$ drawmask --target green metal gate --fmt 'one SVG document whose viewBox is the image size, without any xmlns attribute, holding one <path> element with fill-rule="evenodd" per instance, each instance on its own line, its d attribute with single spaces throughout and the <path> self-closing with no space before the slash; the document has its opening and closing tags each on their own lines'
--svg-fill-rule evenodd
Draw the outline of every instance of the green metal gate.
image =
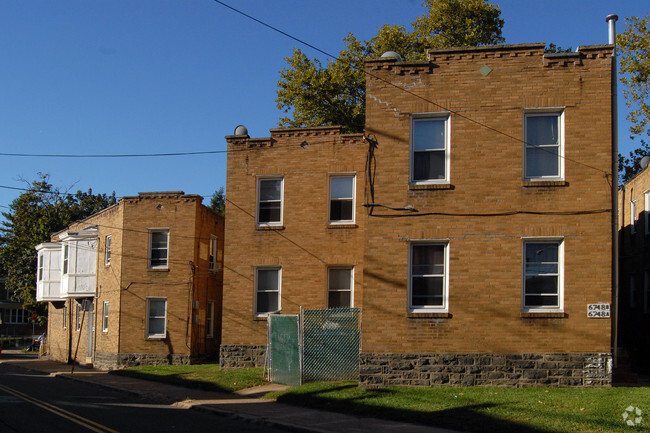
<svg viewBox="0 0 650 433">
<path fill-rule="evenodd" d="M 299 330 L 299 319 L 298 315 L 279 315 L 273 314 L 268 316 L 268 328 L 270 377 L 271 382 L 295 386 L 301 384 L 301 375 L 300 350 L 299 343 L 300 339 Z"/>
<path fill-rule="evenodd" d="M 306 310 L 299 315 L 270 315 L 268 322 L 269 363 L 270 378 L 271 382 L 291 385 L 296 385 L 306 382 L 358 379 L 360 340 L 360 329 L 359 324 L 360 312 L 359 308 L 342 308 L 340 309 Z"/>
</svg>

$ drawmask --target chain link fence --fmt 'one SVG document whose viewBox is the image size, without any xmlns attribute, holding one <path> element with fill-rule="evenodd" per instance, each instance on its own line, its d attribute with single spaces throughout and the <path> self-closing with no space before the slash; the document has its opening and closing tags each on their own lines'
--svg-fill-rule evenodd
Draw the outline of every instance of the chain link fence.
<svg viewBox="0 0 650 433">
<path fill-rule="evenodd" d="M 341 309 L 305 310 L 302 317 L 303 345 L 303 382 L 329 381 L 340 380 L 354 380 L 359 378 L 359 339 L 360 335 L 359 320 L 359 308 L 339 308 Z"/>
<path fill-rule="evenodd" d="M 360 322 L 360 308 L 341 308 L 339 309 L 303 310 L 300 318 L 296 343 L 287 344 L 287 339 L 293 332 L 280 325 L 279 317 L 275 316 L 270 322 L 274 323 L 269 329 L 271 380 L 280 383 L 293 384 L 296 379 L 294 365 L 295 360 L 302 360 L 299 375 L 301 383 L 321 381 L 356 380 L 359 376 Z"/>
</svg>

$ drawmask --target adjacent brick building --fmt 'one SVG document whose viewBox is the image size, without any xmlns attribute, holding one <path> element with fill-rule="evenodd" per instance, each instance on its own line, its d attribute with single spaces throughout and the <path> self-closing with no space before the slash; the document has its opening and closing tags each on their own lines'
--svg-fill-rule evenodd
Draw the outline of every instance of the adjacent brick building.
<svg viewBox="0 0 650 433">
<path fill-rule="evenodd" d="M 336 128 L 272 130 L 270 139 L 251 139 L 246 135 L 228 137 L 228 225 L 226 229 L 222 363 L 227 366 L 263 364 L 267 336 L 265 318 L 269 312 L 295 313 L 301 308 L 331 307 L 331 270 L 340 267 L 354 271 L 352 306 L 362 308 L 361 384 L 372 385 L 492 384 L 497 385 L 606 385 L 611 382 L 612 324 L 608 313 L 612 303 L 614 225 L 612 187 L 612 45 L 581 47 L 575 53 L 544 54 L 544 43 L 429 51 L 426 62 L 403 62 L 391 56 L 366 62 L 366 137 L 339 134 Z M 336 199 L 331 180 L 340 175 L 354 177 L 353 224 L 332 224 L 331 209 Z"/>
<path fill-rule="evenodd" d="M 50 358 L 58 361 L 91 364 L 98 368 L 109 369 L 138 364 L 188 363 L 200 357 L 217 356 L 220 343 L 223 247 L 224 219 L 202 204 L 202 197 L 181 192 L 156 192 L 121 198 L 118 203 L 79 222 L 52 236 L 52 242 L 39 245 L 39 266 L 37 278 L 37 300 L 48 302 L 48 350 Z"/>
<path fill-rule="evenodd" d="M 647 372 L 650 368 L 650 337 L 647 330 L 650 325 L 650 171 L 646 165 L 639 174 L 619 188 L 619 218 L 620 274 L 619 330 L 618 337 L 619 345 L 625 349 L 635 370 L 639 372 Z"/>
<path fill-rule="evenodd" d="M 361 134 L 342 134 L 339 127 L 272 129 L 270 138 L 252 139 L 245 135 L 228 137 L 227 199 L 226 208 L 227 219 L 224 269 L 223 343 L 221 350 L 221 361 L 224 366 L 264 365 L 267 330 L 266 318 L 270 312 L 297 314 L 301 308 L 317 308 L 359 306 L 363 301 L 363 253 L 365 169 L 367 146 Z"/>
</svg>

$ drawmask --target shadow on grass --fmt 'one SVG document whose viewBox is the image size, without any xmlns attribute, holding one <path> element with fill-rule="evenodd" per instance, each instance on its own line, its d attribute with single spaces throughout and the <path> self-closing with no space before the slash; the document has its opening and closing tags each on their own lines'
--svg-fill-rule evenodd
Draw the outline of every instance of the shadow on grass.
<svg viewBox="0 0 650 433">
<path fill-rule="evenodd" d="M 394 391 L 387 389 L 366 389 L 362 395 L 344 399 L 332 399 L 320 396 L 320 391 L 300 393 L 288 393 L 281 395 L 277 398 L 278 402 L 299 406 L 366 417 L 376 418 L 408 423 L 414 423 L 432 427 L 436 427 L 476 433 L 482 432 L 519 433 L 550 433 L 554 431 L 546 429 L 542 430 L 531 426 L 490 416 L 480 411 L 499 406 L 495 404 L 477 404 L 442 410 L 422 411 L 403 409 L 399 409 L 363 403 L 362 400 L 392 396 Z M 350 384 L 328 389 L 328 392 L 357 388 L 357 385 Z"/>
<path fill-rule="evenodd" d="M 139 379 L 159 382 L 183 387 L 215 392 L 232 393 L 233 390 L 223 387 L 215 383 L 211 382 L 194 379 L 189 379 L 179 373 L 162 375 L 145 373 L 126 369 L 122 370 L 113 370 L 108 373 L 112 374 Z"/>
</svg>

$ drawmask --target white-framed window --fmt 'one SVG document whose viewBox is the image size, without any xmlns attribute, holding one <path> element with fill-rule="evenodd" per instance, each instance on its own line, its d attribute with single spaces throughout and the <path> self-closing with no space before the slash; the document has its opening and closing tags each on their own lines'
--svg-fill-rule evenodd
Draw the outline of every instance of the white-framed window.
<svg viewBox="0 0 650 433">
<path fill-rule="evenodd" d="M 214 301 L 208 301 L 206 311 L 206 338 L 212 338 L 214 334 Z"/>
<path fill-rule="evenodd" d="M 564 113 L 562 109 L 535 109 L 524 112 L 524 179 L 529 180 L 562 180 L 564 176 Z"/>
<path fill-rule="evenodd" d="M 104 332 L 108 332 L 108 328 L 109 310 L 109 301 L 105 301 L 103 302 L 102 315 L 102 331 Z"/>
<path fill-rule="evenodd" d="M 409 246 L 409 275 L 408 298 L 408 312 L 448 312 L 449 282 L 448 276 L 449 250 L 447 241 L 432 241 L 412 241 Z"/>
<path fill-rule="evenodd" d="M 353 307 L 353 299 L 354 275 L 353 267 L 340 267 L 330 267 L 328 270 L 328 308 L 348 308 Z"/>
<path fill-rule="evenodd" d="M 64 275 L 68 274 L 69 258 L 69 245 L 66 243 L 64 243 L 63 260 L 63 262 L 62 271 Z"/>
<path fill-rule="evenodd" d="M 329 189 L 329 221 L 331 224 L 354 223 L 355 219 L 355 175 L 331 175 Z"/>
<path fill-rule="evenodd" d="M 217 257 L 218 239 L 216 236 L 210 236 L 209 255 L 209 270 L 215 272 L 213 271 L 218 271 L 217 261 Z"/>
<path fill-rule="evenodd" d="M 283 177 L 259 177 L 257 184 L 257 212 L 256 221 L 258 226 L 281 226 L 283 221 Z"/>
<path fill-rule="evenodd" d="M 270 313 L 280 312 L 281 308 L 281 267 L 257 267 L 255 271 L 255 316 L 266 316 Z"/>
<path fill-rule="evenodd" d="M 167 299 L 163 297 L 148 297 L 146 300 L 146 338 L 166 338 L 166 323 L 167 303 Z"/>
<path fill-rule="evenodd" d="M 106 235 L 105 240 L 105 265 L 107 266 L 111 264 L 111 257 L 112 239 L 112 235 L 108 234 L 110 235 Z"/>
<path fill-rule="evenodd" d="M 169 229 L 149 229 L 149 268 L 155 269 L 158 268 L 168 268 L 169 236 Z"/>
<path fill-rule="evenodd" d="M 83 311 L 81 303 L 77 302 L 75 310 L 76 314 L 76 319 L 75 328 L 78 332 L 81 328 L 82 324 Z"/>
<path fill-rule="evenodd" d="M 39 282 L 43 280 L 44 262 L 44 255 L 39 253 L 38 258 L 38 266 L 37 281 L 39 281 Z"/>
<path fill-rule="evenodd" d="M 531 238 L 523 240 L 523 286 L 522 307 L 523 311 L 558 312 L 563 311 L 563 279 L 564 243 L 562 239 L 554 238 L 550 239 L 544 238 L 537 239 Z"/>
<path fill-rule="evenodd" d="M 637 212 L 636 201 L 637 200 L 632 200 L 630 203 L 630 220 L 631 232 L 632 234 L 636 233 L 636 226 L 638 218 Z"/>
<path fill-rule="evenodd" d="M 450 153 L 450 113 L 426 113 L 411 116 L 410 131 L 410 180 L 411 184 L 449 183 Z"/>
<path fill-rule="evenodd" d="M 62 327 L 63 329 L 67 329 L 68 315 L 68 307 L 66 302 L 63 307 L 63 314 Z"/>
</svg>

